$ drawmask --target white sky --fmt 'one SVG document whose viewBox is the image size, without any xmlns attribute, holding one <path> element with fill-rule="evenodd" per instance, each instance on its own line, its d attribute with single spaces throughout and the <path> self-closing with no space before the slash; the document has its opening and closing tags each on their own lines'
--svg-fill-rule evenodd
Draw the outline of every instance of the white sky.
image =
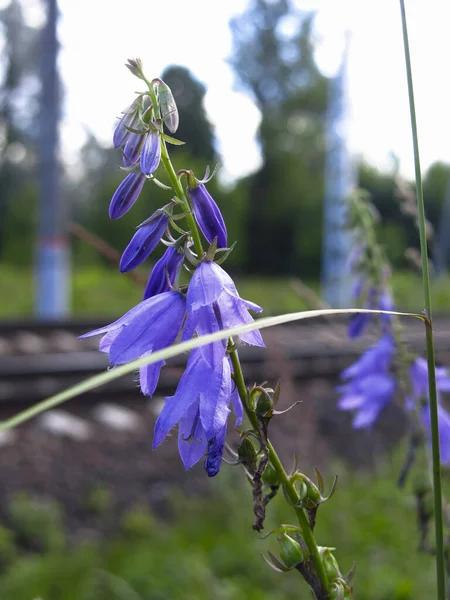
<svg viewBox="0 0 450 600">
<path fill-rule="evenodd" d="M 260 159 L 254 137 L 259 121 L 259 114 L 249 98 L 233 89 L 235 78 L 225 59 L 231 54 L 231 34 L 228 26 L 229 18 L 245 9 L 246 0 L 172 0 L 166 3 L 147 0 L 59 0 L 61 15 L 59 35 L 62 46 L 60 65 L 67 92 L 63 130 L 64 149 L 68 155 L 82 143 L 86 126 L 107 144 L 110 140 L 115 116 L 129 103 L 140 84 L 123 66 L 126 58 L 140 56 L 150 78 L 160 75 L 168 63 L 185 65 L 207 86 L 206 107 L 215 130 L 226 174 L 232 178 L 244 175 L 257 167 Z M 413 163 L 399 5 L 396 0 L 295 0 L 299 6 L 318 9 L 317 30 L 319 64 L 327 73 L 334 68 L 340 53 L 344 32 L 351 29 L 352 39 L 349 66 L 349 89 L 352 119 L 351 148 L 382 168 L 389 168 L 391 151 L 400 157 L 402 173 L 412 177 Z M 407 7 L 422 161 L 424 169 L 436 160 L 450 161 L 450 85 L 446 67 L 450 49 L 448 30 L 450 3 L 445 0 L 406 0 Z M 39 19 L 34 0 L 23 0 L 30 21 Z M 166 37 L 165 28 L 170 29 L 170 37 Z"/>
</svg>

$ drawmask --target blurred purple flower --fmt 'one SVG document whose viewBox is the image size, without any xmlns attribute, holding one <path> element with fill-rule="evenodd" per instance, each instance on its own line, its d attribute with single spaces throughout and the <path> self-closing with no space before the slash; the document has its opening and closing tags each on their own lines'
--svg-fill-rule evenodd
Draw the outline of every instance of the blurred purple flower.
<svg viewBox="0 0 450 600">
<path fill-rule="evenodd" d="M 146 179 L 142 173 L 138 172 L 127 175 L 115 192 L 111 200 L 109 208 L 109 215 L 111 219 L 118 219 L 128 212 L 128 211 L 135 203 L 142 189 Z"/>
<path fill-rule="evenodd" d="M 186 304 L 185 297 L 176 291 L 169 291 L 143 301 L 136 306 L 115 322 L 80 336 L 82 338 L 103 334 L 99 344 L 99 349 L 108 354 L 110 364 L 115 365 L 123 364 L 144 356 L 173 344 L 180 330 L 186 311 Z M 140 379 L 142 392 L 147 395 L 152 395 L 155 390 L 160 370 L 164 363 L 163 361 L 141 368 Z"/>
<path fill-rule="evenodd" d="M 425 429 L 430 446 L 431 444 L 431 430 L 428 379 L 428 363 L 423 357 L 417 357 L 411 365 L 409 370 L 412 392 L 412 398 L 408 398 L 406 405 L 407 409 L 412 409 L 417 403 L 420 407 L 420 412 L 422 423 Z M 446 410 L 440 405 L 440 392 L 450 392 L 450 377 L 446 368 L 442 367 L 436 367 L 436 385 L 438 396 L 438 411 L 439 433 L 441 456 L 441 462 L 446 465 L 450 465 L 450 416 Z"/>
<path fill-rule="evenodd" d="M 355 377 L 360 378 L 375 372 L 388 372 L 395 349 L 395 341 L 391 335 L 385 334 L 375 345 L 366 350 L 358 360 L 341 373 L 341 379 L 346 380 Z"/>
<path fill-rule="evenodd" d="M 440 452 L 441 463 L 446 466 L 450 465 L 450 415 L 439 403 L 438 408 L 439 438 Z M 431 434 L 431 424 L 430 405 L 428 403 L 421 407 L 421 419 L 426 432 L 429 445 L 431 446 L 432 441 Z"/>
<path fill-rule="evenodd" d="M 361 336 L 370 322 L 372 317 L 371 313 L 357 313 L 352 317 L 348 327 L 347 334 L 349 338 L 353 339 Z M 376 296 L 376 288 L 370 287 L 368 291 L 367 298 L 366 302 L 364 306 L 365 309 L 374 309 L 374 304 Z"/>
<path fill-rule="evenodd" d="M 184 259 L 184 254 L 178 252 L 178 248 L 175 246 L 169 246 L 163 256 L 157 262 L 153 268 L 144 293 L 144 299 L 169 290 L 171 285 L 173 285 L 178 270 Z"/>
<path fill-rule="evenodd" d="M 122 255 L 120 263 L 120 270 L 122 273 L 132 270 L 142 263 L 151 253 L 156 247 L 160 241 L 169 222 L 171 216 L 164 210 L 158 209 L 145 223 L 138 228 Z"/>
<path fill-rule="evenodd" d="M 227 245 L 227 232 L 223 217 L 218 206 L 207 190 L 204 184 L 200 183 L 195 187 L 189 187 L 189 195 L 191 199 L 194 216 L 202 232 L 210 244 L 217 236 L 217 248 L 225 248 Z"/>
<path fill-rule="evenodd" d="M 390 366 L 395 348 L 395 342 L 391 335 L 385 334 L 376 344 L 363 353 L 360 359 L 342 372 L 341 378 L 348 381 L 345 385 L 338 386 L 337 390 L 340 395 L 337 406 L 342 410 L 357 410 L 353 423 L 353 428 L 364 428 L 372 426 L 386 406 L 391 402 L 395 389 L 395 379 L 389 373 Z"/>
<path fill-rule="evenodd" d="M 417 357 L 411 365 L 409 371 L 412 388 L 413 399 L 417 401 L 428 399 L 428 365 L 427 360 L 421 357 Z M 450 391 L 450 377 L 446 368 L 444 367 L 435 367 L 437 392 L 441 391 L 446 392 Z"/>
<path fill-rule="evenodd" d="M 361 378 L 357 377 L 348 383 L 337 388 L 340 398 L 338 402 L 338 407 L 342 410 L 357 410 L 352 424 L 355 429 L 371 427 L 376 421 L 381 413 L 392 400 L 395 390 L 395 380 L 392 376 L 385 372 L 369 374 Z"/>
</svg>

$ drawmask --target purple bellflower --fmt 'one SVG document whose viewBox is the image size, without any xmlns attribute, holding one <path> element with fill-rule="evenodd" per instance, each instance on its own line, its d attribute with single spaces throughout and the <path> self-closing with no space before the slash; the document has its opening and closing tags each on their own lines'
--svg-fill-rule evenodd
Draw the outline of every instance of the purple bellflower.
<svg viewBox="0 0 450 600">
<path fill-rule="evenodd" d="M 144 174 L 138 172 L 134 172 L 127 175 L 115 192 L 111 200 L 109 208 L 109 215 L 111 219 L 118 219 L 128 212 L 128 211 L 135 203 L 142 189 L 146 179 Z"/>
<path fill-rule="evenodd" d="M 237 425 L 242 421 L 242 407 L 237 393 L 232 390 L 233 385 L 229 358 L 224 358 L 214 369 L 206 361 L 199 348 L 191 353 L 186 370 L 179 383 L 175 395 L 166 399 L 166 403 L 156 422 L 153 444 L 153 449 L 159 445 L 175 425 L 179 423 L 178 443 L 180 455 L 186 470 L 197 463 L 206 452 L 205 468 L 210 478 L 219 472 L 226 432 L 227 420 L 230 413 L 229 405 L 232 404 L 237 417 Z"/>
<path fill-rule="evenodd" d="M 120 270 L 122 273 L 132 270 L 141 264 L 151 253 L 156 247 L 160 241 L 168 225 L 171 216 L 163 209 L 159 209 L 138 228 L 122 255 L 120 263 Z"/>
<path fill-rule="evenodd" d="M 100 351 L 108 353 L 110 365 L 123 364 L 144 356 L 173 344 L 181 328 L 186 310 L 186 304 L 185 297 L 177 291 L 169 291 L 145 300 L 140 303 L 116 321 L 104 327 L 92 331 L 81 336 L 83 338 L 103 334 L 99 346 Z M 141 389 L 143 393 L 150 396 L 154 393 L 163 361 L 140 368 L 140 377 Z"/>
<path fill-rule="evenodd" d="M 240 297 L 232 279 L 220 266 L 213 262 L 203 262 L 196 269 L 188 287 L 187 298 L 188 315 L 184 329 L 182 339 L 190 339 L 196 331 L 198 335 L 202 335 L 252 322 L 252 318 L 248 311 L 262 312 L 261 307 Z M 217 360 L 221 360 L 225 352 L 225 343 L 217 342 L 201 348 L 205 356 L 209 354 L 208 362 L 215 365 Z M 240 340 L 251 345 L 266 347 L 258 330 L 238 335 Z"/>
<path fill-rule="evenodd" d="M 209 476 L 215 476 L 219 472 L 226 432 L 226 425 L 231 403 L 239 423 L 242 418 L 242 406 L 232 380 L 230 361 L 226 353 L 226 342 L 216 342 L 197 349 L 192 352 L 185 372 L 173 397 L 168 398 L 155 426 L 154 447 L 158 446 L 176 423 L 179 423 L 179 445 L 180 453 L 186 469 L 198 462 L 206 450 L 205 468 Z M 241 299 L 231 278 L 217 264 L 210 262 L 203 262 L 197 268 L 188 287 L 187 298 L 188 315 L 183 331 L 182 340 L 190 339 L 195 331 L 198 336 L 252 321 L 248 309 L 261 311 L 259 306 Z M 265 346 L 260 334 L 256 331 L 240 335 L 241 341 L 258 346 Z"/>
<path fill-rule="evenodd" d="M 338 386 L 337 390 L 340 395 L 338 406 L 341 410 L 355 410 L 356 412 L 353 422 L 354 429 L 371 427 L 376 421 L 382 412 L 392 400 L 396 388 L 395 379 L 389 372 L 390 365 L 395 348 L 395 343 L 391 336 L 386 334 L 381 338 L 377 344 L 367 350 L 358 361 L 342 372 L 341 378 L 348 381 L 343 385 Z"/>
<path fill-rule="evenodd" d="M 210 244 L 217 237 L 217 248 L 223 248 L 227 247 L 227 232 L 223 217 L 218 206 L 209 193 L 202 182 L 193 187 L 189 187 L 189 194 L 192 204 L 193 212 L 196 220 L 202 232 Z"/>
<path fill-rule="evenodd" d="M 184 254 L 179 252 L 177 246 L 169 246 L 163 256 L 157 262 L 153 268 L 144 293 L 144 299 L 145 299 L 169 290 L 174 283 L 179 268 L 184 258 Z"/>
</svg>

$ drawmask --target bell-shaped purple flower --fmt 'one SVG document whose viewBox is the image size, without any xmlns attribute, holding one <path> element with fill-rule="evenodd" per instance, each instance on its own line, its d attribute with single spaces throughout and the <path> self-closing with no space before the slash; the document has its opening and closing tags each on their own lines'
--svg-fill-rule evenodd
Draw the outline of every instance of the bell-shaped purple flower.
<svg viewBox="0 0 450 600">
<path fill-rule="evenodd" d="M 338 406 L 341 410 L 355 410 L 356 412 L 353 422 L 353 426 L 355 429 L 371 427 L 379 417 L 381 413 L 388 405 L 392 400 L 396 388 L 395 379 L 389 374 L 385 372 L 380 372 L 367 375 L 361 378 L 356 378 L 344 385 L 338 387 L 337 390 L 340 395 Z"/>
<path fill-rule="evenodd" d="M 157 420 L 154 434 L 153 449 L 159 445 L 175 425 L 179 422 L 179 433 L 178 440 L 179 452 L 186 469 L 197 463 L 207 451 L 205 468 L 209 476 L 214 476 L 219 472 L 226 432 L 227 419 L 230 413 L 230 401 L 237 412 L 238 419 L 242 417 L 242 404 L 238 403 L 232 390 L 231 368 L 228 357 L 223 358 L 214 368 L 206 362 L 199 348 L 191 353 L 186 370 L 181 379 L 174 396 L 166 399 L 166 403 Z"/>
<path fill-rule="evenodd" d="M 145 299 L 169 290 L 174 283 L 178 270 L 184 258 L 184 254 L 179 252 L 177 246 L 169 246 L 163 256 L 157 262 L 153 268 L 144 293 L 144 299 Z"/>
<path fill-rule="evenodd" d="M 161 147 L 160 143 L 159 132 L 155 130 L 150 130 L 145 139 L 140 156 L 140 168 L 143 173 L 148 176 L 154 173 L 159 165 L 161 157 Z"/>
<path fill-rule="evenodd" d="M 223 248 L 227 247 L 227 232 L 223 217 L 217 205 L 203 184 L 199 183 L 197 186 L 189 188 L 189 195 L 191 200 L 193 212 L 196 220 L 202 232 L 210 244 L 217 237 L 217 248 Z"/>
<path fill-rule="evenodd" d="M 212 262 L 203 262 L 196 269 L 189 285 L 187 295 L 188 316 L 183 332 L 183 340 L 189 339 L 196 332 L 201 335 L 248 323 L 254 321 L 248 311 L 252 310 L 259 313 L 262 309 L 258 305 L 242 299 L 239 295 L 233 281 L 225 271 L 218 265 Z M 216 342 L 200 348 L 209 364 L 215 366 L 224 357 L 226 342 Z M 239 339 L 246 343 L 257 346 L 266 347 L 258 330 L 238 335 Z"/>
<path fill-rule="evenodd" d="M 116 190 L 111 200 L 109 208 L 109 215 L 111 219 L 118 219 L 128 212 L 128 211 L 135 203 L 143 187 L 146 180 L 145 175 L 139 172 L 128 174 Z"/>
<path fill-rule="evenodd" d="M 176 291 L 169 291 L 143 301 L 136 306 L 115 322 L 80 336 L 84 338 L 103 334 L 98 349 L 108 354 L 110 364 L 117 365 L 129 362 L 171 345 L 175 340 L 179 332 L 185 316 L 186 306 L 185 296 Z M 152 395 L 156 386 L 160 370 L 164 363 L 160 362 L 141 368 L 140 372 L 141 386 L 143 393 Z"/>
<path fill-rule="evenodd" d="M 132 270 L 142 263 L 151 253 L 159 243 L 170 220 L 170 216 L 164 209 L 159 209 L 142 225 L 139 227 L 128 245 L 123 252 L 120 263 L 120 272 L 126 272 Z"/>
</svg>

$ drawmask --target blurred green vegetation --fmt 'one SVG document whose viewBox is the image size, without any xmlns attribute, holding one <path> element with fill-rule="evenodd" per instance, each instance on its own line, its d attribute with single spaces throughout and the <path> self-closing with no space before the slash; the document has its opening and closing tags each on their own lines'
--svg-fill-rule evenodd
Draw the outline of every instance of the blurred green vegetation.
<svg viewBox="0 0 450 600">
<path fill-rule="evenodd" d="M 23 494 L 15 499 L 4 526 L 0 527 L 0 597 L 21 600 L 40 597 L 46 600 L 154 600 L 270 600 L 305 597 L 309 594 L 296 572 L 285 575 L 274 573 L 262 560 L 260 553 L 277 552 L 276 538 L 263 541 L 251 528 L 251 495 L 240 474 L 225 467 L 213 483 L 211 492 L 201 497 L 185 497 L 180 493 L 174 493 L 170 520 L 161 520 L 145 507 L 135 507 L 122 518 L 119 532 L 112 540 L 100 542 L 86 540 L 75 546 L 69 542 L 61 508 Z M 356 559 L 357 567 L 354 582 L 356 597 L 360 600 L 411 600 L 434 597 L 434 563 L 431 557 L 417 552 L 418 537 L 414 502 L 408 491 L 402 491 L 394 486 L 399 467 L 388 459 L 375 472 L 352 472 L 340 465 L 329 469 L 330 476 L 336 471 L 340 477 L 336 495 L 319 509 L 316 536 L 319 544 L 337 546 L 336 555 L 343 570 L 349 570 Z M 292 514 L 281 497 L 269 504 L 265 532 L 280 522 L 292 523 Z"/>
<path fill-rule="evenodd" d="M 72 309 L 74 317 L 102 316 L 117 316 L 124 313 L 141 300 L 143 288 L 130 280 L 126 275 L 121 274 L 113 268 L 98 265 L 74 268 L 72 275 Z M 312 307 L 293 288 L 291 284 L 296 278 L 268 276 L 240 275 L 234 277 L 241 296 L 263 306 L 265 315 L 306 310 Z M 34 280 L 32 272 L 28 269 L 9 266 L 0 264 L 0 279 L 2 287 L 0 298 L 0 319 L 30 317 L 33 313 L 33 290 Z M 421 277 L 411 272 L 400 272 L 393 275 L 393 283 L 395 298 L 399 310 L 422 312 L 422 295 Z M 450 306 L 450 278 L 446 276 L 434 280 L 432 284 L 433 305 L 436 312 L 447 313 Z M 319 293 L 319 283 L 312 281 L 305 282 L 315 293 Z M 145 269 L 140 272 L 145 280 Z"/>
</svg>

